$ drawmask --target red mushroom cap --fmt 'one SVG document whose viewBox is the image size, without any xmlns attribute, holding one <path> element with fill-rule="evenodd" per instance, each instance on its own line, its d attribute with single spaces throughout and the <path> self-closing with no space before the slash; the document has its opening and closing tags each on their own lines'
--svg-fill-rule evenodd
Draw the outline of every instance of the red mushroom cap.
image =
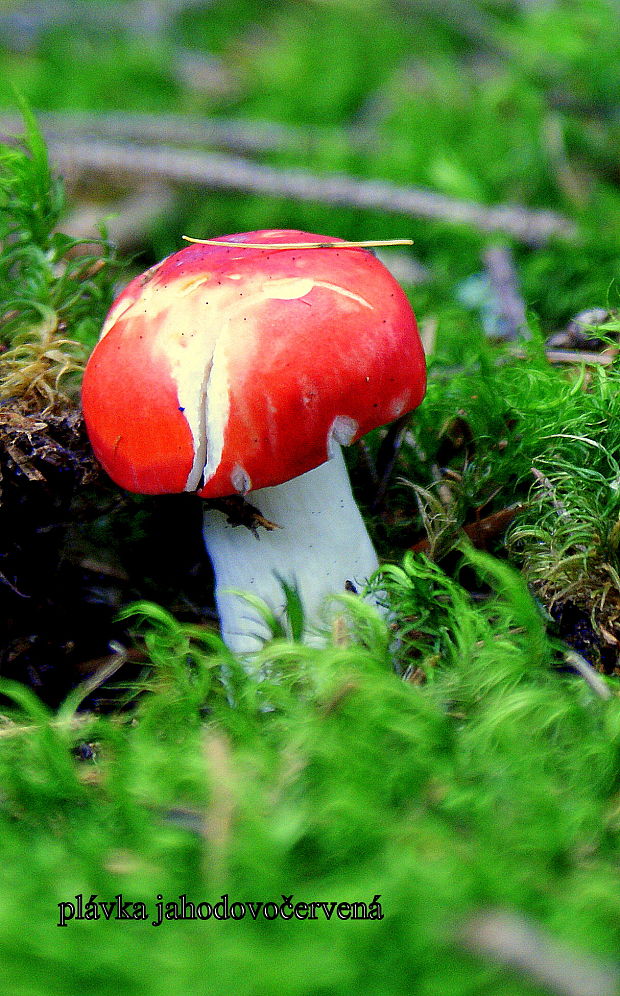
<svg viewBox="0 0 620 996">
<path fill-rule="evenodd" d="M 226 242 L 328 242 L 337 245 L 340 240 L 296 231 L 277 230 L 222 237 L 217 245 L 191 244 L 131 281 L 114 303 L 86 369 L 83 385 L 83 412 L 95 455 L 115 482 L 130 491 L 155 494 L 188 490 L 209 498 L 279 484 L 310 470 L 328 459 L 330 440 L 347 444 L 419 405 L 425 390 L 425 363 L 414 315 L 402 288 L 372 253 L 356 248 L 234 248 Z"/>
</svg>

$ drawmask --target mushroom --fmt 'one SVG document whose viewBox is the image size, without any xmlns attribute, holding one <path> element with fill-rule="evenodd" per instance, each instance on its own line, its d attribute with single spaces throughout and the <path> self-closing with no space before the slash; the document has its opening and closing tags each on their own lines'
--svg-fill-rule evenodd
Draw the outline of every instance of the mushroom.
<svg viewBox="0 0 620 996">
<path fill-rule="evenodd" d="M 85 372 L 82 397 L 86 427 L 96 456 L 115 483 L 135 493 L 154 494 L 188 491 L 208 500 L 234 494 L 246 497 L 274 529 L 254 531 L 231 524 L 225 512 L 206 506 L 203 535 L 214 569 L 222 635 L 231 649 L 244 653 L 256 649 L 269 634 L 261 613 L 240 592 L 257 595 L 279 616 L 283 610 L 283 581 L 297 587 L 303 606 L 309 640 L 318 629 L 325 597 L 364 583 L 379 563 L 352 493 L 340 447 L 417 407 L 425 392 L 425 362 L 414 314 L 402 289 L 374 254 L 337 239 L 295 231 L 255 231 L 188 245 L 130 282 L 113 304 Z"/>
</svg>

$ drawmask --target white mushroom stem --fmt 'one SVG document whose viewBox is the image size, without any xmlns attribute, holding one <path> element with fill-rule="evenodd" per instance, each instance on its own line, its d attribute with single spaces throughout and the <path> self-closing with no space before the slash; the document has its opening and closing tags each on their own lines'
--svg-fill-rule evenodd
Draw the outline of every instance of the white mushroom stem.
<svg viewBox="0 0 620 996">
<path fill-rule="evenodd" d="M 361 515 L 354 500 L 343 456 L 339 446 L 333 445 L 333 454 L 327 462 L 307 473 L 277 486 L 256 490 L 247 495 L 249 501 L 267 519 L 281 527 L 270 531 L 260 528 L 257 536 L 244 526 L 230 526 L 224 513 L 207 508 L 204 519 L 204 538 L 213 566 L 216 580 L 215 595 L 220 616 L 222 636 L 232 651 L 243 653 L 257 650 L 270 635 L 267 625 L 256 609 L 231 589 L 259 596 L 284 623 L 285 600 L 279 578 L 297 587 L 304 609 L 306 643 L 320 642 L 319 630 L 325 626 L 325 602 L 329 595 L 345 592 L 348 582 L 360 588 L 378 566 L 378 560 Z"/>
</svg>

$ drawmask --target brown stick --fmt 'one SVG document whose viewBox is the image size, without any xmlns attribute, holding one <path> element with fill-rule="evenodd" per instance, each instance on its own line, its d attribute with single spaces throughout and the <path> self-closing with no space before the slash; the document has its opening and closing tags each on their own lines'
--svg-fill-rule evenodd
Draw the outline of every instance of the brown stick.
<svg viewBox="0 0 620 996">
<path fill-rule="evenodd" d="M 503 246 L 495 245 L 489 247 L 484 254 L 484 262 L 502 331 L 502 338 L 506 340 L 514 340 L 521 336 L 531 338 L 527 325 L 525 305 L 519 290 L 519 283 L 510 248 Z"/>
<path fill-rule="evenodd" d="M 174 192 L 162 182 L 152 183 L 148 182 L 139 186 L 134 192 L 110 205 L 94 204 L 80 206 L 62 222 L 60 227 L 63 232 L 73 237 L 83 239 L 99 237 L 99 224 L 104 220 L 109 240 L 124 251 L 137 246 L 156 220 L 172 208 L 174 201 Z"/>
<path fill-rule="evenodd" d="M 122 14 L 117 7 L 100 3 L 96 0 L 77 4 L 69 0 L 55 0 L 55 3 L 22 3 L 0 13 L 0 34 L 6 37 L 13 48 L 24 50 L 44 32 L 54 28 L 73 26 L 85 26 L 102 30 L 108 30 L 118 27 L 121 20 L 124 29 L 141 37 L 148 35 L 158 35 L 168 28 L 179 13 L 197 6 L 208 6 L 209 0 L 164 0 L 157 3 L 136 1 L 123 4 Z"/>
<path fill-rule="evenodd" d="M 342 174 L 320 175 L 297 169 L 282 169 L 250 162 L 238 157 L 173 149 L 168 147 L 148 148 L 140 145 L 97 141 L 75 143 L 54 139 L 50 144 L 51 157 L 62 171 L 70 175 L 78 170 L 95 174 L 110 173 L 161 179 L 179 183 L 195 183 L 217 189 L 240 190 L 257 194 L 376 210 L 416 217 L 438 220 L 452 224 L 468 224 L 483 231 L 504 233 L 529 244 L 538 245 L 555 236 L 571 237 L 576 229 L 569 220 L 551 211 L 532 211 L 519 206 L 501 205 L 490 207 L 476 203 L 458 200 L 420 188 L 401 186 L 389 181 L 359 179 Z"/>
<path fill-rule="evenodd" d="M 592 366 L 607 366 L 612 364 L 616 358 L 618 352 L 613 349 L 607 350 L 597 353 L 579 350 L 547 349 L 544 354 L 550 363 Z M 441 381 L 450 380 L 459 374 L 463 373 L 465 368 L 460 366 L 443 367 L 434 365 L 429 372 L 429 377 Z M 525 358 L 526 351 L 518 347 L 510 347 L 510 354 L 502 352 L 494 361 L 498 365 L 506 364 L 512 358 Z"/>
<path fill-rule="evenodd" d="M 495 539 L 505 531 L 520 510 L 521 506 L 516 504 L 492 513 L 477 521 L 466 523 L 462 528 L 463 532 L 471 541 L 474 546 L 479 549 L 486 549 L 488 543 Z M 423 538 L 407 548 L 414 552 L 429 552 L 432 547 L 428 538 Z"/>
<path fill-rule="evenodd" d="M 462 937 L 465 946 L 477 954 L 513 969 L 559 996 L 617 996 L 620 974 L 616 964 L 608 964 L 587 954 L 574 951 L 560 943 L 547 931 L 525 917 L 498 910 L 481 914 L 469 922 L 464 929 Z"/>
<path fill-rule="evenodd" d="M 375 133 L 361 127 L 355 127 L 339 130 L 317 126 L 303 127 L 268 121 L 209 117 L 192 118 L 183 115 L 167 114 L 73 112 L 48 112 L 37 114 L 37 120 L 48 141 L 100 139 L 135 142 L 140 145 L 163 144 L 197 147 L 203 145 L 235 152 L 252 153 L 274 151 L 302 153 L 340 135 L 348 146 L 364 150 L 371 141 L 375 149 L 379 140 Z M 24 122 L 18 116 L 2 114 L 0 118 L 0 132 L 8 135 L 21 133 Z"/>
<path fill-rule="evenodd" d="M 567 664 L 575 669 L 586 682 L 596 695 L 607 701 L 613 697 L 612 692 L 599 673 L 580 654 L 573 650 L 570 650 L 565 653 L 565 660 Z"/>
</svg>

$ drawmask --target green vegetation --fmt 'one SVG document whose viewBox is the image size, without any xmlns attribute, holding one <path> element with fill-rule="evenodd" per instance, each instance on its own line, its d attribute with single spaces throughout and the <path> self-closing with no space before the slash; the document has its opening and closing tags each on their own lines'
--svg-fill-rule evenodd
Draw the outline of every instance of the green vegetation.
<svg viewBox="0 0 620 996">
<path fill-rule="evenodd" d="M 430 349 L 428 397 L 408 425 L 380 499 L 381 469 L 395 452 L 382 430 L 349 455 L 353 480 L 385 565 L 372 582 L 389 609 L 384 620 L 356 597 L 343 595 L 324 649 L 287 641 L 273 619 L 273 639 L 251 660 L 240 661 L 223 646 L 209 617 L 209 580 L 196 552 L 189 559 L 169 526 L 177 509 L 192 527 L 200 517 L 195 505 L 122 496 L 95 477 L 74 406 L 80 368 L 111 300 L 119 263 L 104 230 L 89 240 L 61 234 L 69 199 L 79 200 L 88 179 L 69 177 L 66 196 L 31 112 L 23 108 L 25 136 L 0 144 L 0 611 L 8 629 L 0 651 L 0 955 L 4 993 L 48 996 L 78 993 L 147 996 L 348 996 L 355 993 L 433 996 L 544 996 L 560 988 L 468 947 L 475 917 L 497 911 L 518 915 L 579 959 L 616 964 L 620 945 L 620 696 L 620 392 L 618 294 L 620 199 L 617 55 L 620 31 L 616 5 L 600 0 L 549 3 L 275 2 L 228 0 L 157 17 L 148 6 L 81 1 L 9 43 L 11 8 L 0 10 L 0 69 L 36 111 L 149 111 L 293 126 L 298 140 L 254 153 L 261 164 L 425 187 L 460 200 L 555 210 L 574 226 L 574 234 L 531 243 L 474 226 L 322 203 L 182 186 L 136 247 L 141 267 L 180 246 L 182 233 L 198 236 L 284 225 L 360 239 L 411 235 L 427 277 L 407 287 Z M 484 251 L 497 245 L 510 250 L 528 319 L 522 337 L 503 341 Z M 549 362 L 549 341 L 579 310 L 597 307 L 607 314 L 572 340 L 562 363 Z M 232 916 L 158 921 L 158 901 L 216 905 L 227 895 Z M 95 185 L 103 219 L 130 185 L 119 173 Z M 357 903 L 358 918 L 341 918 L 329 905 L 285 919 L 297 903 Z M 300 606 L 294 590 L 286 589 L 292 633 L 300 632 Z M 207 82 L 187 71 L 187 54 L 208 60 Z M 582 990 L 590 996 L 612 994 L 617 978 Z M 130 911 L 147 919 L 118 919 L 120 895 Z"/>
<path fill-rule="evenodd" d="M 26 129 L 22 144 L 0 146 L 0 300 L 3 306 L 0 321 L 0 339 L 6 350 L 2 356 L 1 399 L 15 398 L 53 406 L 58 403 L 61 383 L 67 375 L 82 368 L 85 352 L 78 342 L 90 342 L 95 337 L 112 299 L 111 250 L 102 238 L 97 244 L 67 237 L 56 230 L 64 205 L 64 191 L 61 180 L 51 172 L 46 147 L 31 112 L 23 105 Z"/>
<path fill-rule="evenodd" d="M 317 129 L 308 140 L 299 135 L 286 150 L 266 149 L 257 155 L 262 162 L 426 186 L 441 194 L 488 204 L 509 203 L 560 210 L 577 222 L 577 238 L 569 243 L 557 240 L 534 251 L 517 246 L 519 272 L 526 301 L 549 331 L 583 308 L 606 303 L 611 282 L 617 278 L 620 201 L 618 190 L 618 108 L 620 101 L 616 54 L 620 45 L 620 25 L 612 0 L 564 0 L 560 3 L 394 3 L 376 0 L 352 7 L 348 0 L 291 4 L 280 0 L 256 7 L 254 0 L 225 0 L 170 16 L 141 23 L 135 9 L 128 13 L 121 3 L 68 5 L 74 12 L 44 21 L 27 56 L 14 38 L 14 51 L 0 51 L 0 70 L 38 111 L 74 110 L 170 113 L 270 121 Z M 264 227 L 294 227 L 356 238 L 402 235 L 414 237 L 416 256 L 432 268 L 432 283 L 415 292 L 419 314 L 437 313 L 441 320 L 460 280 L 478 271 L 487 236 L 468 227 L 354 209 L 237 193 L 216 195 L 196 189 L 179 192 L 176 210 L 150 233 L 153 260 L 178 248 L 183 233 L 199 236 Z M 207 78 L 187 69 L 189 55 L 200 63 L 208 51 Z M 10 110 L 13 97 L 8 90 L 0 100 Z"/>
<path fill-rule="evenodd" d="M 214 638 L 147 604 L 140 609 L 150 662 L 135 713 L 108 719 L 74 713 L 77 696 L 51 721 L 28 691 L 4 681 L 1 689 L 22 707 L 1 732 L 2 834 L 4 857 L 1 946 L 6 992 L 180 993 L 300 993 L 407 992 L 414 978 L 419 993 L 540 993 L 511 974 L 482 964 L 464 950 L 458 938 L 471 912 L 488 907 L 518 908 L 574 948 L 611 958 L 618 945 L 618 761 L 620 718 L 617 696 L 602 702 L 580 680 L 554 670 L 557 653 L 521 580 L 491 558 L 468 554 L 468 563 L 494 584 L 497 595 L 480 605 L 426 561 L 410 558 L 389 577 L 395 596 L 441 604 L 440 665 L 424 687 L 402 680 L 392 672 L 386 626 L 352 599 L 352 640 L 319 650 L 278 642 L 266 648 L 248 674 Z M 336 901 L 371 903 L 379 892 L 382 919 L 294 921 L 251 919 L 158 921 L 156 899 L 216 903 L 227 893 L 231 902 Z M 146 903 L 149 921 L 77 920 L 76 899 L 111 902 L 120 891 L 125 901 Z M 92 744 L 93 758 L 78 761 L 71 751 L 77 742 Z M 57 928 L 61 910 L 68 923 Z"/>
</svg>

